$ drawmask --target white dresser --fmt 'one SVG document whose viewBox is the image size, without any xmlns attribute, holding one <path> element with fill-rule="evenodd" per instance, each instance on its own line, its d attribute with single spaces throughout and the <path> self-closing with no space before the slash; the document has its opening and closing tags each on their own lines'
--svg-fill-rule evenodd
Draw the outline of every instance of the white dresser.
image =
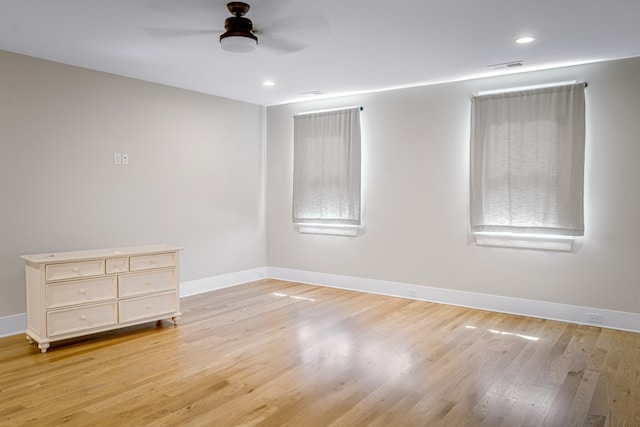
<svg viewBox="0 0 640 427">
<path fill-rule="evenodd" d="M 20 256 L 26 263 L 27 340 L 36 342 L 43 353 L 47 351 L 51 342 L 153 321 L 169 318 L 176 324 L 180 316 L 178 276 L 178 253 L 183 248 L 166 245 L 147 246 L 29 255 Z"/>
</svg>

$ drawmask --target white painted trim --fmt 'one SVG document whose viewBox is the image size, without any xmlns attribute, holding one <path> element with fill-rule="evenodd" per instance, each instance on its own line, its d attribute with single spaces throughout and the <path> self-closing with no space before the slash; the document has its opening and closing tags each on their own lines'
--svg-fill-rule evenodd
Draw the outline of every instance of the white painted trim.
<svg viewBox="0 0 640 427">
<path fill-rule="evenodd" d="M 570 236 L 542 235 L 535 235 L 508 233 L 478 232 L 473 234 L 476 240 L 476 244 L 482 246 L 493 246 L 506 247 L 563 251 L 571 251 L 574 238 Z"/>
<path fill-rule="evenodd" d="M 258 268 L 231 273 L 189 281 L 181 282 L 180 287 L 180 296 L 184 297 L 198 294 L 228 287 L 262 279 L 266 277 L 267 267 Z"/>
<path fill-rule="evenodd" d="M 416 292 L 412 299 L 526 316 L 635 332 L 640 332 L 640 314 L 516 298 L 446 289 L 394 282 L 274 267 L 261 267 L 217 276 L 184 282 L 180 283 L 181 297 L 189 296 L 263 279 L 265 277 L 309 284 L 397 297 L 408 298 L 410 290 Z M 26 313 L 0 317 L 0 338 L 23 333 L 26 329 Z M 602 324 L 587 323 L 587 315 L 601 315 Z"/>
<path fill-rule="evenodd" d="M 10 315 L 11 316 L 0 317 L 0 338 L 15 335 L 22 333 L 26 330 L 27 323 L 26 318 L 26 313 L 20 313 L 22 314 Z"/>
<path fill-rule="evenodd" d="M 509 297 L 461 291 L 402 283 L 289 269 L 274 267 L 268 267 L 267 275 L 271 278 L 310 284 L 391 296 L 408 298 L 410 288 L 415 294 L 412 299 L 492 311 L 567 322 L 635 332 L 640 332 L 640 314 L 547 302 Z M 589 314 L 601 315 L 602 323 L 598 324 L 586 322 Z"/>
<path fill-rule="evenodd" d="M 299 233 L 306 234 L 328 235 L 335 236 L 358 237 L 360 225 L 336 225 L 312 224 L 295 224 Z"/>
</svg>

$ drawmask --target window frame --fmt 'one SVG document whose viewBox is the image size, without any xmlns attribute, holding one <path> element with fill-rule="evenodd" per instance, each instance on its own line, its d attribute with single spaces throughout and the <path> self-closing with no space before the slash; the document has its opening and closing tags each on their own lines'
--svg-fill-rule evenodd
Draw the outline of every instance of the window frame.
<svg viewBox="0 0 640 427">
<path fill-rule="evenodd" d="M 512 247 L 571 251 L 574 239 L 584 235 L 584 175 L 586 128 L 585 121 L 586 117 L 584 91 L 586 84 L 573 81 L 541 86 L 516 88 L 480 93 L 476 97 L 472 97 L 471 116 L 470 173 L 470 230 L 474 237 L 477 245 Z M 510 174 L 506 197 L 504 191 L 501 197 L 508 199 L 509 212 L 501 213 L 490 210 L 495 226 L 488 220 L 483 198 L 496 189 L 486 189 L 485 181 L 499 174 L 487 170 L 486 163 L 493 161 L 486 159 L 486 145 L 493 140 L 478 130 L 487 131 L 487 126 L 500 127 L 521 126 L 523 134 L 525 126 L 531 122 L 537 130 L 543 129 L 546 119 L 545 114 L 535 110 L 523 110 L 522 116 L 514 115 L 517 119 L 512 123 L 500 123 L 497 118 L 502 116 L 493 111 L 488 114 L 489 119 L 482 117 L 486 122 L 475 123 L 478 106 L 475 101 L 479 99 L 487 100 L 487 104 L 495 108 L 520 108 L 504 101 L 502 107 L 492 105 L 509 98 L 511 93 L 518 92 L 512 95 L 516 99 L 522 98 L 526 102 L 535 103 L 539 94 L 554 93 L 552 88 L 556 88 L 557 92 L 577 90 L 579 95 L 571 99 L 570 105 L 567 109 L 568 124 L 564 122 L 562 115 L 554 116 L 549 125 L 550 130 L 555 129 L 559 135 L 553 148 L 558 152 L 552 154 L 561 159 L 552 159 L 549 169 L 535 171 L 536 164 L 530 172 L 545 175 L 539 180 L 524 177 L 523 181 L 526 188 L 523 193 L 536 193 L 531 184 L 538 183 L 541 188 L 550 187 L 550 182 L 554 182 L 556 186 L 566 185 L 567 174 L 561 176 L 559 180 L 546 174 L 555 171 L 560 167 L 573 167 L 579 175 L 579 189 L 571 188 L 570 209 L 572 225 L 578 224 L 575 230 L 570 228 L 567 234 L 564 228 L 555 229 L 530 223 L 527 228 L 520 229 L 512 223 L 511 199 L 512 183 Z M 506 173 L 512 174 L 511 155 L 511 146 L 517 144 L 509 133 L 499 143 L 506 141 L 508 154 Z M 545 147 L 544 139 L 528 138 L 526 142 L 536 141 L 536 146 L 531 150 L 524 148 L 523 152 L 535 151 Z M 570 147 L 570 156 L 558 154 L 560 150 L 566 150 L 564 144 Z M 563 220 L 568 213 L 560 211 L 551 201 L 552 207 L 559 210 Z M 554 191 L 558 192 L 558 198 L 563 194 L 556 188 L 549 193 L 554 196 Z M 502 219 L 495 219 L 496 215 L 502 215 Z M 500 226 L 500 220 L 508 223 Z M 531 154 L 526 153 L 522 156 L 526 161 L 526 156 Z M 525 117 L 532 111 L 531 118 Z M 557 205 L 565 202 L 556 200 Z M 579 206 L 573 198 L 579 199 Z M 579 219 L 573 218 L 577 212 Z M 547 215 L 549 211 L 545 210 L 543 215 Z M 482 99 L 486 95 L 493 96 Z M 573 174 L 570 179 L 575 180 Z M 531 215 L 527 214 L 527 221 Z"/>
<path fill-rule="evenodd" d="M 362 227 L 362 171 L 360 106 L 340 108 L 302 113 L 294 116 L 294 144 L 292 206 L 292 221 L 298 233 L 356 237 Z"/>
</svg>

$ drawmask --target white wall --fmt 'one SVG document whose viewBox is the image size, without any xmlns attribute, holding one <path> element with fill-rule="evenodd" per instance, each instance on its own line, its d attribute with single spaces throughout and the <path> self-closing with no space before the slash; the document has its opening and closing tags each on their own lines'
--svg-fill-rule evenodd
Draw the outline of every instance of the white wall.
<svg viewBox="0 0 640 427">
<path fill-rule="evenodd" d="M 180 280 L 189 281 L 266 266 L 262 109 L 258 106 L 64 65 L 0 51 L 0 317 L 25 313 L 24 269 L 19 254 L 164 243 L 182 246 Z M 113 152 L 128 153 L 130 165 L 113 166 Z"/>
<path fill-rule="evenodd" d="M 334 274 L 564 304 L 640 313 L 640 227 L 636 224 L 640 216 L 640 90 L 640 58 L 377 93 L 337 99 L 269 107 L 267 111 L 268 265 L 272 267 Z M 573 253 L 481 247 L 475 246 L 468 229 L 468 188 L 470 96 L 484 90 L 567 80 L 587 81 L 587 110 L 585 236 L 578 240 Z M 291 225 L 292 151 L 293 115 L 299 112 L 362 104 L 365 234 L 356 238 L 303 235 L 296 233 Z"/>
<path fill-rule="evenodd" d="M 265 266 L 310 271 L 630 312 L 640 314 L 640 288 L 637 275 L 640 250 L 640 228 L 634 224 L 640 216 L 640 142 L 640 106 L 640 58 L 560 69 L 267 108 L 268 221 L 265 215 L 261 107 L 63 65 L 0 51 L 0 317 L 24 313 L 24 270 L 19 254 L 169 242 L 186 248 L 181 257 L 181 281 L 194 281 Z M 586 234 L 572 253 L 478 247 L 473 244 L 467 226 L 469 97 L 479 90 L 572 79 L 587 82 Z M 291 225 L 292 116 L 300 111 L 363 104 L 365 234 L 355 239 L 297 234 Z M 129 153 L 130 166 L 112 166 L 112 152 Z"/>
</svg>

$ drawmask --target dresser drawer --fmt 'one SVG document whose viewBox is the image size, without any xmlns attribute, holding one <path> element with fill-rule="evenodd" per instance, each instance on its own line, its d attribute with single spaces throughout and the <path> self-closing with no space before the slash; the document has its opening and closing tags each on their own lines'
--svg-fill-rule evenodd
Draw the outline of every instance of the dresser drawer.
<svg viewBox="0 0 640 427">
<path fill-rule="evenodd" d="M 177 253 L 173 252 L 174 253 L 167 253 L 147 255 L 135 256 L 130 256 L 130 271 L 135 271 L 169 267 L 175 267 L 177 264 Z"/>
<path fill-rule="evenodd" d="M 46 285 L 46 308 L 50 309 L 79 304 L 103 301 L 117 298 L 117 276 L 108 276 L 99 278 L 67 281 L 52 283 Z"/>
<path fill-rule="evenodd" d="M 177 307 L 176 300 L 176 293 L 169 293 L 143 297 L 133 298 L 119 301 L 119 322 L 124 323 L 132 321 L 166 314 L 175 313 Z"/>
<path fill-rule="evenodd" d="M 105 269 L 105 259 L 99 259 L 95 260 L 82 261 L 54 264 L 47 264 L 45 267 L 45 278 L 47 282 L 52 281 L 69 279 L 104 275 Z"/>
<path fill-rule="evenodd" d="M 176 290 L 176 269 L 168 269 L 163 270 L 128 274 L 119 276 L 119 297 L 126 297 L 142 295 L 155 292 Z"/>
<path fill-rule="evenodd" d="M 115 300 L 113 302 L 95 305 L 86 306 L 69 309 L 47 312 L 47 331 L 49 336 L 63 335 L 115 324 L 117 323 L 117 306 Z"/>
<path fill-rule="evenodd" d="M 126 256 L 122 258 L 111 258 L 106 260 L 106 274 L 114 274 L 121 273 L 129 271 L 129 260 Z"/>
</svg>

